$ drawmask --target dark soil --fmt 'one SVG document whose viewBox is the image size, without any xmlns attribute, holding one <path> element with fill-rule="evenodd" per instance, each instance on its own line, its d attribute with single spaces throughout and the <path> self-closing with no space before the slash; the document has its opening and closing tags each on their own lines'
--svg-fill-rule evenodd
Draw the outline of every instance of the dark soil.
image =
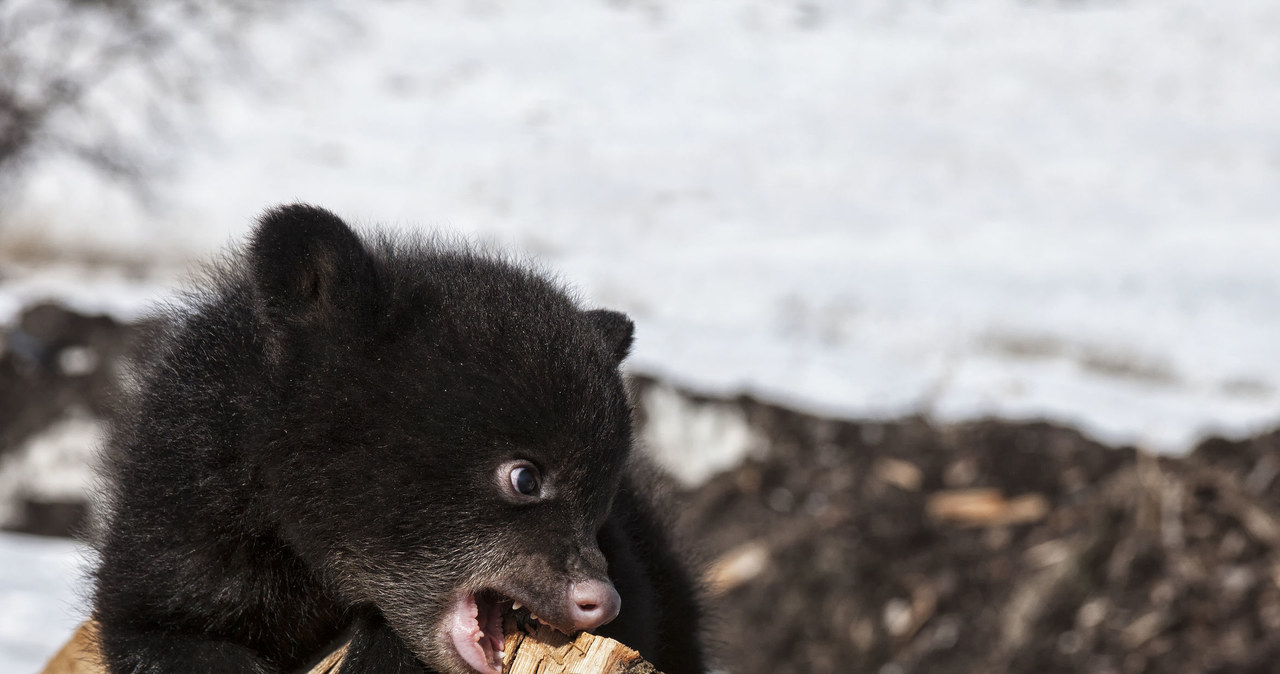
<svg viewBox="0 0 1280 674">
<path fill-rule="evenodd" d="M 72 413 L 107 419 L 121 399 L 126 356 L 139 347 L 144 330 L 137 326 L 121 323 L 106 315 L 84 315 L 54 304 L 42 303 L 24 309 L 15 324 L 0 329 L 0 462 L 23 448 L 27 442 Z M 21 492 L 4 495 L 15 500 L 17 517 L 0 524 L 1 529 L 44 535 L 65 536 L 84 527 L 87 511 L 85 501 L 52 500 L 38 493 Z"/>
<path fill-rule="evenodd" d="M 743 397 L 733 402 L 768 443 L 764 453 L 680 496 L 679 529 L 702 552 L 709 581 L 710 643 L 723 668 L 738 674 L 789 672 L 951 673 L 1054 672 L 1280 672 L 1280 463 L 1280 431 L 1237 442 L 1209 440 L 1185 458 L 1158 458 L 1093 442 L 1073 430 L 1042 423 L 980 422 L 937 428 L 921 418 L 878 423 L 823 419 Z M 72 410 L 106 418 L 121 397 L 123 357 L 139 350 L 144 331 L 103 316 L 84 316 L 51 304 L 26 310 L 18 325 L 6 328 L 0 358 L 0 467 L 3 459 Z M 3 528 L 62 536 L 83 525 L 84 502 L 58 502 L 19 493 L 21 515 Z M 637 377 L 640 390 L 657 383 Z"/>
<path fill-rule="evenodd" d="M 1187 458 L 1160 458 L 1094 443 L 1074 431 L 1042 423 L 981 422 L 938 428 L 918 419 L 877 423 L 823 420 L 744 398 L 739 401 L 754 426 L 771 440 L 767 453 L 685 495 L 680 511 L 682 532 L 704 548 L 712 581 L 713 641 L 727 670 L 740 674 L 775 672 L 874 672 L 878 674 L 973 672 L 1280 672 L 1280 456 L 1280 432 L 1240 442 L 1208 441 Z M 1038 503 L 1026 523 L 1008 523 L 992 512 L 960 521 L 930 507 L 944 497 L 977 488 L 995 489 L 1009 502 Z M 746 572 L 730 573 L 744 558 L 757 560 Z"/>
</svg>

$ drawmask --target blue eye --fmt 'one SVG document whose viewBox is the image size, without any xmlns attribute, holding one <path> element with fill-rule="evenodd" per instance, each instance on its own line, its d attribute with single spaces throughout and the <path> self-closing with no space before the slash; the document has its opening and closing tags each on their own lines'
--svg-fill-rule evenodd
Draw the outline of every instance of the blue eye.
<svg viewBox="0 0 1280 674">
<path fill-rule="evenodd" d="M 519 493 L 528 496 L 536 496 L 540 490 L 540 477 L 538 474 L 537 469 L 532 466 L 521 464 L 510 471 L 510 482 L 512 487 Z"/>
</svg>

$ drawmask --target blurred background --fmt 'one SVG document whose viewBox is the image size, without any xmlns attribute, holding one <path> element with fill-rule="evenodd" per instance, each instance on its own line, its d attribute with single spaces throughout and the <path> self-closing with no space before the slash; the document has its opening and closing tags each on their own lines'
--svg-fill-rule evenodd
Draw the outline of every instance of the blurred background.
<svg viewBox="0 0 1280 674">
<path fill-rule="evenodd" d="M 1280 5 L 1270 0 L 556 0 L 532 4 L 486 0 L 0 0 L 0 599 L 0 671 L 36 671 L 86 614 L 87 547 L 70 537 L 87 522 L 93 457 L 121 392 L 123 363 L 148 356 L 137 335 L 154 303 L 174 299 L 200 265 L 237 243 L 267 206 L 301 200 L 331 208 L 355 224 L 439 232 L 516 251 L 574 285 L 586 304 L 626 310 L 639 326 L 630 363 L 645 444 L 680 484 L 679 532 L 698 548 L 709 586 L 711 648 L 723 672 L 1275 672 L 1280 652 L 1280 372 Z"/>
</svg>

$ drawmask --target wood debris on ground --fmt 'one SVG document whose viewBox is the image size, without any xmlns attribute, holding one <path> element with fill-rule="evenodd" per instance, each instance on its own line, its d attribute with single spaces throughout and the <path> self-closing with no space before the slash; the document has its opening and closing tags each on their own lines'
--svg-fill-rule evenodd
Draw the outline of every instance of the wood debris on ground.
<svg viewBox="0 0 1280 674">
<path fill-rule="evenodd" d="M 872 672 L 1041 672 L 1047 674 L 1272 674 L 1280 670 L 1280 464 L 1280 431 L 1237 441 L 1207 440 L 1186 457 L 1155 456 L 1131 447 L 1107 447 L 1067 428 L 1036 422 L 981 421 L 939 427 L 923 419 L 848 421 L 823 418 L 744 397 L 737 400 L 748 426 L 768 443 L 740 465 L 685 493 L 679 508 L 681 536 L 702 543 L 711 587 L 712 635 L 724 668 L 737 674 Z M 658 384 L 641 378 L 638 388 Z"/>
</svg>

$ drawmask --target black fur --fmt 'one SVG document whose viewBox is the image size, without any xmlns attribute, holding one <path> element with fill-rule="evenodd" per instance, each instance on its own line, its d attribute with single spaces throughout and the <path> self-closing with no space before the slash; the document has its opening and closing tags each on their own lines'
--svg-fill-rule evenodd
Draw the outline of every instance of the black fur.
<svg viewBox="0 0 1280 674">
<path fill-rule="evenodd" d="M 339 639 L 353 639 L 344 673 L 463 671 L 440 640 L 439 621 L 458 592 L 511 587 L 533 608 L 553 605 L 571 579 L 609 576 L 623 601 L 620 617 L 597 631 L 632 645 L 668 674 L 702 671 L 695 592 L 652 507 L 647 484 L 631 459 L 630 407 L 617 368 L 630 349 L 633 326 L 622 313 L 580 310 L 562 289 L 535 272 L 471 250 L 385 237 L 363 241 L 332 213 L 312 207 L 291 205 L 264 215 L 246 251 L 225 262 L 185 309 L 171 311 L 169 331 L 143 374 L 134 413 L 119 424 L 109 448 L 111 484 L 93 607 L 110 672 L 289 672 L 303 669 Z M 542 471 L 545 499 L 529 503 L 504 492 L 498 467 L 513 459 L 528 460 Z"/>
</svg>

